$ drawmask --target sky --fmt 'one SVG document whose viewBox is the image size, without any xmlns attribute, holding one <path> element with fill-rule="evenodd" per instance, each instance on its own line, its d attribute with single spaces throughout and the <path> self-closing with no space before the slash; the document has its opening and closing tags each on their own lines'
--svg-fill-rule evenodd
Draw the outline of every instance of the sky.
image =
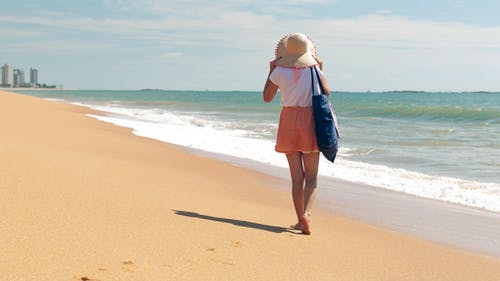
<svg viewBox="0 0 500 281">
<path fill-rule="evenodd" d="M 287 1 L 259 0 L 206 1 L 202 0 L 89 0 L 85 1 L 65 0 L 0 0 L 0 64 L 8 63 L 28 73 L 31 66 L 39 69 L 39 82 L 60 85 L 69 89 L 133 89 L 154 88 L 174 90 L 225 90 L 262 91 L 277 42 L 285 35 L 294 32 L 302 32 L 309 36 L 317 46 L 317 54 L 324 62 L 324 69 L 330 88 L 339 91 L 377 91 L 400 90 L 451 91 L 500 91 L 500 0 L 436 0 L 432 1 L 362 0 L 291 0 Z"/>
</svg>

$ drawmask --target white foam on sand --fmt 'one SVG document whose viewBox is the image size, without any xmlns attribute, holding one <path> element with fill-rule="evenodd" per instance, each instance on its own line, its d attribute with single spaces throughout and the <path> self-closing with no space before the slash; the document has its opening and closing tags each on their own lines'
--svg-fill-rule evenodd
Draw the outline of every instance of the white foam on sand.
<svg viewBox="0 0 500 281">
<path fill-rule="evenodd" d="M 280 167 L 287 167 L 286 159 L 283 155 L 274 151 L 274 141 L 261 138 L 253 138 L 248 136 L 248 132 L 244 130 L 224 127 L 211 121 L 197 117 L 196 114 L 186 115 L 177 115 L 161 109 L 130 109 L 118 107 L 93 107 L 93 108 L 117 114 L 105 116 L 89 115 L 99 120 L 125 127 L 132 128 L 136 135 L 155 139 L 169 143 L 216 153 L 234 156 Z M 453 178 L 433 176 L 401 169 L 349 160 L 342 153 L 349 154 L 349 150 L 341 147 L 335 165 L 322 158 L 321 159 L 319 174 L 352 182 L 361 183 L 428 198 L 450 202 L 484 209 L 500 213 L 500 185 L 496 183 L 484 183 Z"/>
</svg>

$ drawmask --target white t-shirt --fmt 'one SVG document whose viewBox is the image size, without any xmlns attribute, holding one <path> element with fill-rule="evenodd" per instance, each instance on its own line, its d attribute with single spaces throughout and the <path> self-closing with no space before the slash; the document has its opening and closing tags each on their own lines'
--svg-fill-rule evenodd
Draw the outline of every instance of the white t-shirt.
<svg viewBox="0 0 500 281">
<path fill-rule="evenodd" d="M 277 66 L 270 75 L 270 80 L 279 88 L 281 99 L 281 106 L 287 106 L 306 107 L 312 105 L 311 72 L 310 67 L 297 69 L 297 80 L 295 77 L 296 68 L 290 68 Z M 321 78 L 324 75 L 316 64 L 315 66 Z M 319 93 L 319 85 L 317 81 L 315 81 L 316 93 Z M 316 80 L 315 74 L 313 73 L 314 80 Z"/>
</svg>

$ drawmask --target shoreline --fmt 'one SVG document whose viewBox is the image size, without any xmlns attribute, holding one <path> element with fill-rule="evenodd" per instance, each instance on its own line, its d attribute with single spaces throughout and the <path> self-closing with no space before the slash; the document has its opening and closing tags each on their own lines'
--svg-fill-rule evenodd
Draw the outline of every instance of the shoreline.
<svg viewBox="0 0 500 281">
<path fill-rule="evenodd" d="M 233 164 L 193 153 L 172 145 L 133 135 L 132 130 L 96 120 L 85 115 L 95 111 L 61 102 L 48 101 L 29 96 L 0 93 L 0 123 L 4 132 L 0 142 L 1 163 L 0 170 L 0 188 L 5 196 L 0 197 L 0 211 L 5 215 L 0 226 L 0 244 L 3 250 L 0 265 L 0 270 L 8 280 L 26 279 L 49 280 L 87 279 L 108 280 L 126 279 L 141 280 L 180 279 L 201 280 L 216 277 L 235 280 L 261 279 L 417 280 L 495 280 L 500 274 L 500 260 L 441 245 L 338 215 L 339 211 L 329 212 L 318 204 L 314 211 L 311 237 L 294 234 L 287 226 L 293 222 L 294 215 L 288 190 L 269 187 L 282 186 L 286 180 Z M 345 190 L 352 190 L 347 183 L 337 183 Z M 351 208 L 346 200 L 344 205 L 338 208 Z M 315 261 L 304 264 L 303 259 Z M 299 255 L 304 259 L 290 258 Z"/>
<path fill-rule="evenodd" d="M 320 165 L 319 173 L 348 181 L 371 185 L 416 195 L 485 209 L 500 213 L 500 196 L 495 192 L 500 190 L 494 167 L 495 151 L 487 154 L 485 148 L 478 155 L 470 155 L 474 150 L 458 154 L 448 161 L 444 160 L 454 146 L 462 142 L 449 140 L 455 130 L 460 135 L 468 130 L 457 129 L 437 130 L 437 135 L 424 137 L 424 139 L 445 138 L 443 142 L 423 141 L 422 146 L 411 148 L 414 144 L 397 141 L 406 134 L 396 134 L 384 139 L 386 148 L 370 148 L 372 144 L 361 142 L 345 143 L 341 149 L 341 154 L 336 166 Z M 190 104 L 189 108 L 176 109 L 176 101 L 171 107 L 160 100 L 175 101 L 179 93 L 152 93 L 151 97 L 156 102 L 148 103 L 149 94 L 145 96 L 136 91 L 123 92 L 97 91 L 86 93 L 82 91 L 71 91 L 62 95 L 55 91 L 50 94 L 25 92 L 26 94 L 64 101 L 116 113 L 95 118 L 120 126 L 133 128 L 136 135 L 149 137 L 170 143 L 247 158 L 283 167 L 287 166 L 285 158 L 274 153 L 273 128 L 277 123 L 271 120 L 276 114 L 268 114 L 264 123 L 253 110 L 233 119 L 229 114 L 238 114 L 214 105 L 218 98 L 235 96 L 240 101 L 241 95 L 218 93 L 202 95 L 206 100 Z M 250 119 L 256 121 L 256 127 L 245 125 L 245 114 L 255 115 Z M 488 147 L 493 138 L 486 138 L 490 141 L 477 141 L 478 147 Z M 401 160 L 391 158 L 398 154 L 399 149 L 407 150 Z M 357 124 L 352 128 L 362 126 L 352 132 L 351 138 L 358 134 L 363 125 Z M 467 155 L 476 159 L 473 164 L 463 160 Z M 215 116 L 210 116 L 210 111 L 218 108 L 222 111 Z M 191 110 L 205 112 L 198 118 Z M 207 138 L 198 140 L 198 134 L 206 134 Z M 211 110 L 201 105 L 206 102 L 212 106 Z M 264 110 L 257 102 L 257 112 Z M 252 94 L 253 105 L 258 95 Z M 433 146 L 441 152 L 432 153 Z M 132 101 L 128 102 L 128 95 L 133 95 Z M 180 134 L 168 134 L 181 131 L 187 132 Z M 260 132 L 265 134 L 253 140 Z M 242 125 L 243 131 L 234 130 Z M 166 118 L 173 121 L 163 123 Z M 143 107 L 142 102 L 146 102 L 147 106 Z M 444 151 L 449 152 L 442 157 Z M 397 143 L 394 147 L 391 141 Z M 181 101 L 178 106 L 183 107 Z M 192 93 L 191 98 L 197 95 Z M 176 116 L 177 109 L 180 115 Z M 123 106 L 117 104 L 124 102 Z M 446 113 L 441 111 L 438 115 Z M 429 129 L 431 134 L 434 129 Z M 223 121 L 227 117 L 231 119 Z"/>
<path fill-rule="evenodd" d="M 334 214 L 360 221 L 378 227 L 384 228 L 449 246 L 483 255 L 500 258 L 500 213 L 485 209 L 421 196 L 362 183 L 338 179 L 318 174 L 318 195 L 315 204 L 319 204 L 324 209 Z M 275 184 L 273 187 L 289 193 L 289 173 L 288 169 L 250 159 L 174 144 L 158 140 L 194 154 L 226 162 L 280 179 L 279 184 Z M 101 112 L 101 116 L 113 116 L 114 113 Z M 95 119 L 120 127 L 123 127 L 112 122 Z M 321 188 L 329 185 L 330 188 Z M 469 225 L 474 225 L 473 229 Z M 357 209 L 362 206 L 361 210 Z"/>
<path fill-rule="evenodd" d="M 315 204 L 329 212 L 375 226 L 380 227 L 475 253 L 500 258 L 500 213 L 478 208 L 427 198 L 374 186 L 342 180 L 320 175 L 318 179 L 318 192 Z M 289 169 L 274 166 L 256 161 L 187 147 L 179 146 L 181 148 L 196 154 L 224 161 L 240 167 L 246 168 L 278 178 L 280 182 L 273 187 L 286 192 L 290 190 Z M 334 188 L 324 188 L 326 186 Z"/>
</svg>

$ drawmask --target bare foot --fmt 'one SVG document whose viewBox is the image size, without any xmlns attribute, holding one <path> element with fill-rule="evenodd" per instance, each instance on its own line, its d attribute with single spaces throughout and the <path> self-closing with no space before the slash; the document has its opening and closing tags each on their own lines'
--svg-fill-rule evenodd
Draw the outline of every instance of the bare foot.
<svg viewBox="0 0 500 281">
<path fill-rule="evenodd" d="M 300 223 L 302 226 L 301 230 L 303 234 L 309 235 L 311 234 L 309 222 L 309 219 L 307 215 L 303 215 L 300 219 Z"/>
<path fill-rule="evenodd" d="M 303 226 L 301 222 L 296 223 L 298 224 L 293 225 L 289 226 L 293 229 L 296 230 L 302 230 Z"/>
</svg>

